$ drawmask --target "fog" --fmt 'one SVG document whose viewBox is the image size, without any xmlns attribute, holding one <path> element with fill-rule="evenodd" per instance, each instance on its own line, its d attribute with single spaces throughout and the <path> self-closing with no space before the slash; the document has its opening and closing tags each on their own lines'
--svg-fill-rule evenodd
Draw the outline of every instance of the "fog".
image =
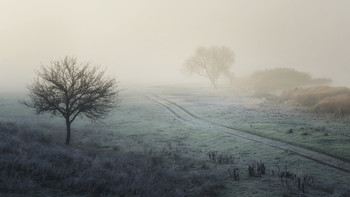
<svg viewBox="0 0 350 197">
<path fill-rule="evenodd" d="M 28 1 L 0 0 L 0 91 L 22 91 L 35 75 L 35 69 L 67 55 L 73 55 L 83 62 L 89 61 L 107 68 L 108 74 L 115 76 L 123 84 L 150 84 L 191 83 L 201 77 L 187 77 L 181 71 L 185 59 L 192 54 L 198 46 L 227 46 L 235 52 L 235 63 L 232 68 L 232 72 L 239 76 L 247 75 L 258 69 L 281 67 L 288 67 L 309 73 L 316 77 L 331 77 L 335 85 L 350 86 L 350 55 L 350 0 L 311 0 L 307 1 L 297 0 L 255 0 L 217 0 L 184 0 L 94 1 L 79 0 L 71 1 L 54 1 L 38 0 Z"/>
</svg>

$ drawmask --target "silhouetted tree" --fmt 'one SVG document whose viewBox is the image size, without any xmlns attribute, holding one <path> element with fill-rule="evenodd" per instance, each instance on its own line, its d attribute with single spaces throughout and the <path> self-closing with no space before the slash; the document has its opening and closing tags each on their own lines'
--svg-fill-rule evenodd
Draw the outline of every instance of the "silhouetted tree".
<svg viewBox="0 0 350 197">
<path fill-rule="evenodd" d="M 79 116 L 84 116 L 93 121 L 103 118 L 112 108 L 118 106 L 119 91 L 117 88 L 117 81 L 113 78 L 104 77 L 104 71 L 99 71 L 99 67 L 93 66 L 89 63 L 82 64 L 78 64 L 76 58 L 66 56 L 64 59 L 51 62 L 51 66 L 42 66 L 41 70 L 37 72 L 38 76 L 31 85 L 28 85 L 30 101 L 23 101 L 23 104 L 35 110 L 36 114 L 41 114 L 47 112 L 53 115 L 63 116 L 65 118 L 67 133 L 65 144 L 70 144 L 71 123 Z"/>
<path fill-rule="evenodd" d="M 231 72 L 229 70 L 234 62 L 234 53 L 228 48 L 223 46 L 221 47 L 212 47 L 208 48 L 202 47 L 197 48 L 195 54 L 187 59 L 184 64 L 185 70 L 189 73 L 194 73 L 209 79 L 214 87 L 216 88 L 216 83 L 221 74 L 226 74 Z"/>
</svg>

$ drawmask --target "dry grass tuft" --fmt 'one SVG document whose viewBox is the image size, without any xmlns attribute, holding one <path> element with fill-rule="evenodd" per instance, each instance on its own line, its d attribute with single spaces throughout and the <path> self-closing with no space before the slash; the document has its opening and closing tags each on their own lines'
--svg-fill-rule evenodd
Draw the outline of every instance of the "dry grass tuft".
<svg viewBox="0 0 350 197">
<path fill-rule="evenodd" d="M 321 86 L 314 87 L 303 89 L 290 89 L 282 92 L 280 98 L 285 101 L 290 101 L 297 104 L 304 106 L 312 107 L 315 112 L 322 113 L 332 113 L 338 116 L 342 116 L 350 114 L 350 89 L 345 87 L 337 87 Z"/>
<path fill-rule="evenodd" d="M 320 87 L 315 87 L 304 89 L 299 90 L 296 94 L 294 98 L 295 101 L 300 104 L 306 106 L 314 106 L 318 104 L 318 102 L 325 98 L 342 94 L 349 94 L 350 96 L 350 89 L 343 87 L 336 87 L 322 86 L 318 86 Z"/>
<path fill-rule="evenodd" d="M 314 111 L 320 113 L 332 113 L 336 115 L 337 116 L 342 116 L 350 114 L 350 95 L 348 94 L 343 94 L 339 95 L 327 97 L 323 99 L 314 107 Z"/>
</svg>

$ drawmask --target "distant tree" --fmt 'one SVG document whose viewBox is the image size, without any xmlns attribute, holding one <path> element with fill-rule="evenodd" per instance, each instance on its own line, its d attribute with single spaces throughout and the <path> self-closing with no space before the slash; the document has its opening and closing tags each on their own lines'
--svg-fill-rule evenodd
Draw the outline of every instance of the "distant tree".
<svg viewBox="0 0 350 197">
<path fill-rule="evenodd" d="M 185 71 L 189 73 L 194 73 L 209 79 L 214 87 L 214 88 L 218 87 L 216 86 L 217 80 L 222 74 L 227 74 L 231 72 L 229 70 L 234 62 L 234 53 L 228 48 L 223 46 L 221 47 L 212 47 L 208 48 L 202 47 L 197 48 L 195 54 L 186 60 L 184 66 Z"/>
<path fill-rule="evenodd" d="M 47 112 L 53 115 L 62 116 L 64 117 L 66 124 L 66 130 L 67 132 L 65 144 L 69 145 L 70 141 L 71 127 L 72 122 L 79 116 L 84 116 L 93 121 L 103 118 L 112 108 L 118 106 L 119 91 L 117 88 L 117 81 L 113 78 L 105 77 L 104 71 L 99 71 L 99 67 L 90 65 L 90 63 L 78 64 L 76 58 L 66 56 L 64 59 L 51 62 L 51 66 L 42 66 L 41 70 L 37 72 L 38 76 L 31 85 L 28 85 L 30 101 L 22 101 L 23 104 L 35 110 L 36 114 L 41 114 Z"/>
</svg>

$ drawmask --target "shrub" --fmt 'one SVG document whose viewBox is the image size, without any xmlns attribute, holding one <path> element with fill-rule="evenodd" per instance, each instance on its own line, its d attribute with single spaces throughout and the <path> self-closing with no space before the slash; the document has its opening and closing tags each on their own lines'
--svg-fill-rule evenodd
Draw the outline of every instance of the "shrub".
<svg viewBox="0 0 350 197">
<path fill-rule="evenodd" d="M 291 101 L 294 103 L 299 104 L 305 106 L 312 107 L 314 112 L 321 113 L 332 113 L 338 116 L 342 116 L 350 114 L 350 89 L 343 87 L 338 87 L 320 86 L 318 87 L 314 87 L 303 89 L 290 89 L 282 92 L 281 97 L 280 95 L 281 100 L 286 101 Z"/>
<path fill-rule="evenodd" d="M 314 111 L 316 112 L 323 113 L 332 113 L 338 116 L 342 116 L 350 114 L 350 94 L 342 94 L 340 95 L 339 95 L 327 97 L 323 99 L 314 107 Z"/>
<path fill-rule="evenodd" d="M 297 91 L 295 96 L 294 97 L 295 102 L 305 106 L 315 106 L 318 102 L 327 97 L 334 96 L 342 94 L 349 94 L 350 96 L 350 89 L 343 87 L 336 87 L 322 86 L 318 86 L 320 87 L 315 87 L 304 89 Z"/>
<path fill-rule="evenodd" d="M 281 90 L 289 88 L 302 87 L 308 85 L 323 85 L 331 83 L 331 79 L 321 78 L 313 79 L 308 73 L 300 72 L 293 69 L 287 68 L 273 68 L 275 69 L 270 69 L 258 71 L 254 72 L 250 77 L 250 84 L 253 89 L 260 91 L 270 91 Z"/>
</svg>

